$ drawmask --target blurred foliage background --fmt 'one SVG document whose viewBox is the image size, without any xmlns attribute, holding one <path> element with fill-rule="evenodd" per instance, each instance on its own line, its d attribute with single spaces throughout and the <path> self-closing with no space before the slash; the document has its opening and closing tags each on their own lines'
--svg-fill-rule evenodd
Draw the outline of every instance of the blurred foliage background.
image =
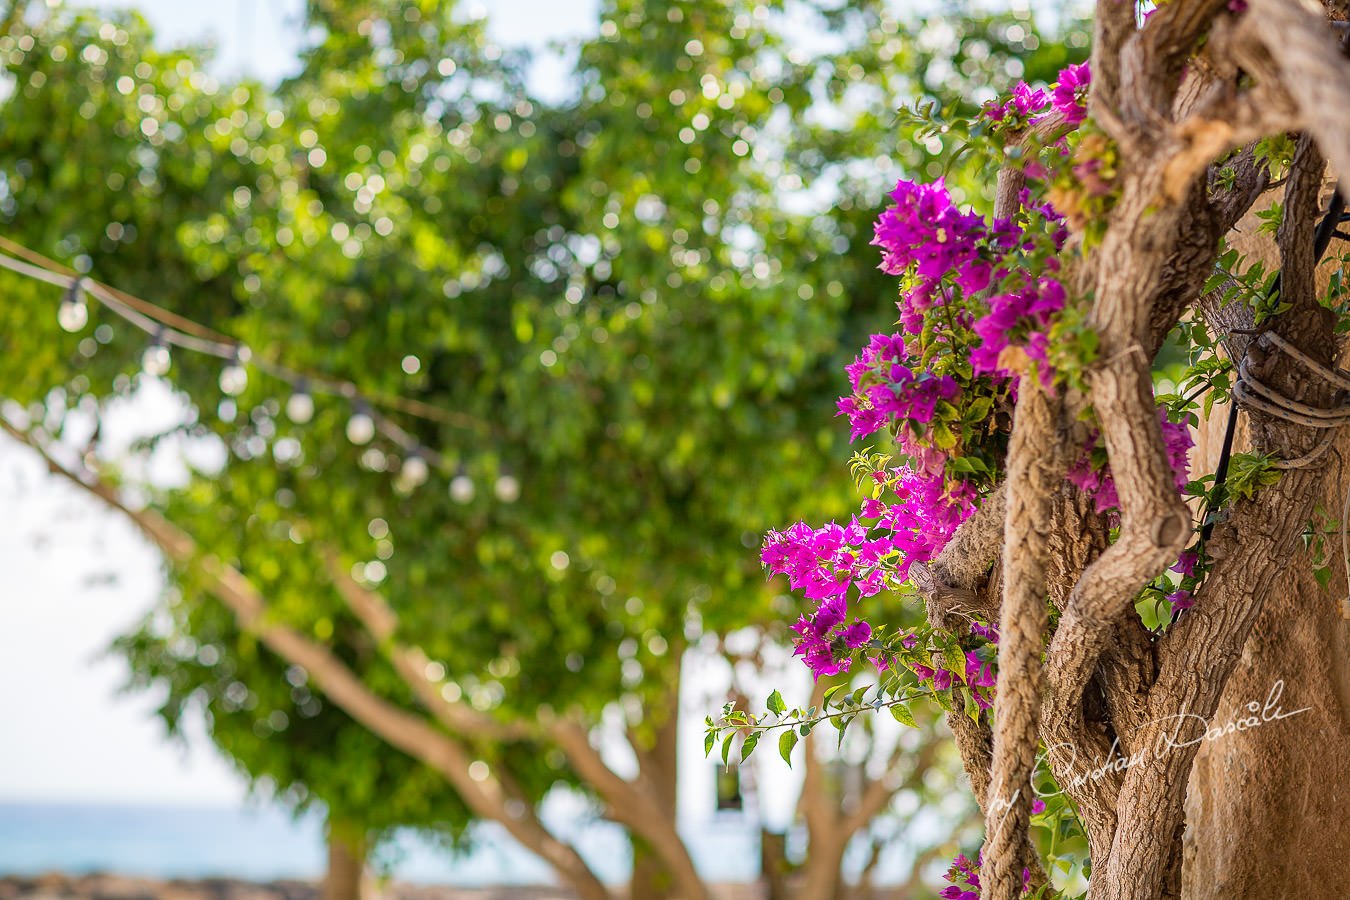
<svg viewBox="0 0 1350 900">
<path fill-rule="evenodd" d="M 404 634 L 433 660 L 446 696 L 505 722 L 534 722 L 542 710 L 567 710 L 597 727 L 607 720 L 636 753 L 671 757 L 687 650 L 724 654 L 729 633 L 779 645 L 798 611 L 758 567 L 760 535 L 806 514 L 846 516 L 855 501 L 845 468 L 848 434 L 832 420 L 846 364 L 871 332 L 890 328 L 893 287 L 876 269 L 870 226 L 897 177 L 940 177 L 939 141 L 913 142 L 896 126 L 895 109 L 931 98 L 973 108 L 1020 79 L 1043 82 L 1087 51 L 1078 23 L 944 3 L 920 14 L 876 1 L 604 0 L 598 34 L 573 46 L 571 80 L 544 100 L 530 80 L 528 54 L 493 45 L 482 21 L 433 0 L 311 0 L 301 71 L 277 85 L 213 79 L 203 49 L 162 49 L 141 17 L 10 3 L 0 43 L 0 235 L 250 346 L 255 357 L 357 384 L 366 398 L 397 397 L 427 405 L 429 416 L 378 408 L 416 441 L 412 451 L 351 426 L 360 409 L 344 398 L 314 394 L 312 416 L 286 414 L 297 388 L 246 364 L 247 385 L 221 385 L 221 361 L 176 350 L 167 377 L 183 404 L 181 422 L 133 448 L 142 458 L 183 437 L 221 451 L 180 483 L 136 485 L 149 504 L 258 586 L 275 616 L 330 648 L 377 693 L 413 712 L 415 696 L 336 594 L 324 553 L 389 602 Z M 195 705 L 220 749 L 295 808 L 320 803 L 338 840 L 360 859 L 395 826 L 421 826 L 460 840 L 471 813 L 435 771 L 387 745 L 307 686 L 306 675 L 244 634 L 191 566 L 172 568 L 162 605 L 118 645 L 135 670 L 134 687 L 166 690 L 161 715 L 172 728 Z M 0 398 L 54 440 L 85 445 L 110 475 L 129 460 L 100 454 L 96 424 L 112 405 L 143 387 L 147 334 L 90 302 L 88 323 L 71 334 L 57 325 L 61 289 L 0 273 Z M 499 740 L 461 735 L 536 802 L 561 783 L 584 793 L 592 788 L 545 739 Z M 989 202 L 986 173 L 956 168 L 945 175 L 976 206 Z"/>
</svg>

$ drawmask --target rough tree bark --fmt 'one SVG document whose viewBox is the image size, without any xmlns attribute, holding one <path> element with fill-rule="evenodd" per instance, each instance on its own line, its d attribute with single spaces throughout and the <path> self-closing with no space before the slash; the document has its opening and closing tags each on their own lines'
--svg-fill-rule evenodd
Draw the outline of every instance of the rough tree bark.
<svg viewBox="0 0 1350 900">
<path fill-rule="evenodd" d="M 1350 833 L 1343 828 L 1345 810 L 1350 807 L 1350 667 L 1350 623 L 1338 612 L 1336 599 L 1348 596 L 1345 572 L 1333 559 L 1330 589 L 1325 593 L 1312 576 L 1313 560 L 1306 550 L 1291 556 L 1254 626 L 1221 699 L 1214 721 L 1223 724 L 1249 714 L 1252 701 L 1265 706 L 1276 684 L 1284 683 L 1278 702 L 1286 712 L 1308 708 L 1283 726 L 1245 730 L 1202 745 L 1192 769 L 1186 795 L 1182 894 L 1189 900 L 1258 896 L 1276 891 L 1287 896 L 1350 896 L 1350 876 L 1343 861 L 1350 859 Z M 1213 471 L 1219 460 L 1229 405 L 1217 404 L 1197 435 L 1194 465 L 1199 471 Z M 1322 490 L 1320 502 L 1333 518 L 1339 518 L 1350 483 L 1350 440 L 1341 438 L 1333 451 L 1334 478 Z M 1275 249 L 1256 232 L 1260 221 L 1251 213 L 1236 225 L 1232 241 L 1247 257 L 1278 266 Z M 1323 293 L 1340 262 L 1332 260 L 1318 267 L 1315 291 Z M 1269 192 L 1255 208 L 1265 209 L 1286 199 L 1279 189 Z M 1250 449 L 1251 437 L 1240 428 L 1234 449 Z M 1321 193 L 1329 195 L 1334 179 L 1326 180 Z M 1331 543 L 1339 553 L 1338 536 Z"/>
</svg>

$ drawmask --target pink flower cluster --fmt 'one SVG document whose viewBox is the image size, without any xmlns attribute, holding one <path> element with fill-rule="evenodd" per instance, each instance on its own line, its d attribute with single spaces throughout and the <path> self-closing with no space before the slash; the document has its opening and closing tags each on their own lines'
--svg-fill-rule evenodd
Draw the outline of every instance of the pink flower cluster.
<svg viewBox="0 0 1350 900">
<path fill-rule="evenodd" d="M 1045 90 L 1033 90 L 1024 82 L 1019 82 L 1008 99 L 1002 102 L 991 101 L 984 106 L 982 113 L 985 118 L 995 124 L 1014 124 L 1019 125 L 1031 120 L 1032 116 L 1043 111 L 1050 102 Z"/>
<path fill-rule="evenodd" d="M 900 307 L 902 325 L 908 333 L 919 334 L 923 327 L 923 314 L 941 295 L 941 282 L 948 277 L 965 293 L 974 294 L 989 287 L 995 268 L 985 247 L 991 238 L 998 239 L 1010 250 L 1017 239 L 1005 222 L 1001 234 L 973 211 L 963 211 L 954 204 L 943 179 L 929 185 L 901 180 L 891 195 L 897 204 L 882 213 L 875 226 L 872 244 L 882 249 L 881 270 L 897 276 L 913 272 L 919 283 L 903 297 Z"/>
<path fill-rule="evenodd" d="M 988 709 L 992 707 L 992 690 L 978 690 L 977 688 L 993 689 L 996 685 L 996 674 L 991 664 L 981 660 L 974 651 L 968 651 L 965 655 L 965 683 L 972 689 L 971 694 L 981 709 Z M 932 679 L 934 690 L 947 690 L 959 683 L 955 672 L 942 668 L 934 669 L 918 664 L 912 664 L 911 667 L 921 681 Z M 889 667 L 885 665 L 878 665 L 883 669 Z"/>
<path fill-rule="evenodd" d="M 1060 71 L 1057 81 L 1052 90 L 1050 101 L 1053 108 L 1064 115 L 1065 121 L 1069 126 L 1078 126 L 1086 116 L 1086 95 L 1091 79 L 1089 63 L 1085 62 L 1070 66 Z"/>
<path fill-rule="evenodd" d="M 982 116 L 992 123 L 1018 126 L 1044 117 L 1047 107 L 1062 114 L 1067 125 L 1077 127 L 1086 116 L 1086 92 L 1091 80 L 1089 62 L 1069 66 L 1058 73 L 1058 78 L 1048 95 L 1044 90 L 1034 90 L 1024 82 L 1018 82 L 1008 99 L 1002 102 L 992 101 L 984 106 Z M 1230 0 L 1230 2 L 1245 2 L 1245 0 Z"/>
<path fill-rule="evenodd" d="M 851 650 L 864 647 L 871 638 L 871 626 L 862 619 L 847 626 L 847 603 L 842 595 L 823 602 L 811 618 L 803 616 L 790 628 L 799 635 L 793 654 L 802 656 L 806 664 L 818 678 L 822 675 L 832 675 L 848 670 L 851 660 L 847 653 L 836 655 L 836 649 Z"/>
<path fill-rule="evenodd" d="M 1171 567 L 1171 571 L 1176 572 L 1186 578 L 1194 578 L 1199 559 L 1199 552 L 1195 549 L 1182 551 L 1176 564 Z M 1168 595 L 1166 599 L 1173 604 L 1174 609 L 1187 609 L 1193 606 L 1194 602 L 1193 590 L 1182 588 Z"/>
<path fill-rule="evenodd" d="M 898 551 L 899 558 L 894 564 L 897 580 L 905 581 L 912 563 L 930 561 L 946 544 L 959 526 L 974 512 L 976 491 L 966 483 L 958 483 L 950 487 L 945 486 L 941 474 L 919 473 L 906 468 L 895 468 L 888 474 L 896 503 L 886 503 L 872 499 L 864 501 L 860 514 L 866 519 L 877 519 L 875 527 L 889 532 L 890 549 Z"/>
<path fill-rule="evenodd" d="M 977 214 L 957 208 L 941 180 L 928 186 L 902 180 L 891 195 L 897 205 L 881 214 L 872 243 L 882 249 L 882 269 L 893 276 L 913 272 L 919 283 L 903 295 L 899 305 L 902 327 L 910 334 L 922 333 L 925 313 L 939 299 L 947 299 L 941 285 L 946 277 L 969 298 L 1019 270 L 1011 255 L 1018 250 L 1032 251 L 1034 244 L 1011 218 L 996 220 L 991 224 Z M 971 354 L 975 374 L 1010 374 L 998 364 L 1000 353 L 1009 346 L 1022 346 L 1030 357 L 1044 363 L 1048 351 L 1048 325 L 1065 304 L 1065 291 L 1053 274 L 1027 277 L 1020 288 L 995 294 L 988 301 L 989 310 L 972 321 L 968 313 L 957 310 L 953 320 L 969 325 L 982 343 Z M 876 431 L 884 419 L 879 413 L 861 414 L 876 407 L 852 397 L 847 408 L 841 402 L 841 412 L 848 412 L 855 425 L 855 434 Z M 1059 245 L 1068 236 L 1050 208 L 1030 205 L 1027 210 L 1045 216 L 1057 226 L 1051 237 Z M 867 370 L 868 352 L 877 346 L 877 338 L 855 365 Z M 904 345 L 897 334 L 889 339 L 894 344 Z"/>
<path fill-rule="evenodd" d="M 937 401 L 954 401 L 961 393 L 960 385 L 950 376 L 937 376 L 925 371 L 916 372 L 907 364 L 906 349 L 901 335 L 873 335 L 870 343 L 846 370 L 854 393 L 839 400 L 838 415 L 848 415 L 854 440 L 873 433 L 897 421 L 931 422 Z M 902 431 L 902 451 L 916 457 L 924 455 L 919 448 L 904 446 Z"/>
<path fill-rule="evenodd" d="M 1068 472 L 1067 479 L 1093 497 L 1096 510 L 1100 512 L 1119 507 L 1119 498 L 1108 466 L 1094 468 L 1091 461 L 1091 452 L 1100 436 L 1095 436 L 1089 442 L 1084 457 Z M 1193 444 L 1188 426 L 1183 423 L 1173 423 L 1166 420 L 1166 409 L 1159 408 L 1160 426 L 1169 461 L 1173 470 L 1175 487 L 1180 492 L 1189 482 L 1189 453 Z"/>
<path fill-rule="evenodd" d="M 982 863 L 982 852 L 974 863 L 962 854 L 958 854 L 944 876 L 951 885 L 943 890 L 940 896 L 949 900 L 979 900 L 980 888 L 979 870 Z M 1023 869 L 1023 892 L 1028 891 L 1030 886 L 1030 869 Z M 1044 809 L 1044 803 L 1037 800 L 1042 810 Z"/>
<path fill-rule="evenodd" d="M 782 532 L 772 531 L 767 535 L 760 560 L 771 573 L 788 575 L 791 590 L 800 590 L 808 600 L 828 600 L 845 594 L 855 584 L 861 596 L 872 596 L 884 587 L 884 573 L 879 566 L 881 557 L 891 550 L 891 542 L 885 538 L 869 539 L 867 531 L 855 517 L 846 528 L 832 522 L 816 530 L 801 521 Z"/>
<path fill-rule="evenodd" d="M 997 625 L 984 625 L 978 622 L 972 622 L 971 627 L 971 633 L 975 635 L 983 638 L 990 643 L 994 644 L 998 644 L 999 640 L 999 635 Z"/>
<path fill-rule="evenodd" d="M 796 651 L 818 677 L 848 670 L 849 660 L 845 651 L 859 648 L 870 639 L 871 630 L 864 621 L 847 627 L 847 595 L 852 587 L 860 597 L 872 596 L 888 585 L 905 581 L 912 563 L 929 561 L 945 545 L 960 524 L 974 511 L 974 489 L 960 487 L 951 492 L 944 491 L 941 477 L 923 476 L 905 468 L 877 474 L 890 483 L 898 503 L 867 500 L 860 511 L 864 518 L 878 520 L 867 528 L 855 516 L 846 527 L 832 522 L 817 530 L 800 521 L 783 532 L 771 531 L 766 537 L 760 560 L 770 573 L 787 575 L 791 589 L 820 604 L 810 616 L 803 615 L 792 629 L 797 632 Z"/>
<path fill-rule="evenodd" d="M 1055 315 L 1065 307 L 1066 293 L 1061 283 L 1053 278 L 1042 277 L 1034 280 L 1026 287 L 1018 291 L 993 295 L 989 299 L 990 312 L 973 323 L 973 330 L 981 339 L 981 344 L 972 351 L 971 360 L 975 372 L 1008 375 L 1009 371 L 999 365 L 999 357 L 1006 348 L 1013 345 L 1013 338 L 1019 325 L 1026 325 L 1026 337 L 1021 346 L 1030 358 L 1042 364 L 1043 374 L 1049 372 L 1046 363 L 1049 344 L 1048 331 Z"/>
</svg>

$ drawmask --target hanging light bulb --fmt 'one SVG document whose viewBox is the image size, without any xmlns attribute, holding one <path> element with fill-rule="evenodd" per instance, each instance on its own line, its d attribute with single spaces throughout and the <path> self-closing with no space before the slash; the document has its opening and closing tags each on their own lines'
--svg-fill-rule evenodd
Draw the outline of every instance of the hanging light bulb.
<svg viewBox="0 0 1350 900">
<path fill-rule="evenodd" d="M 160 377 L 167 373 L 171 364 L 171 357 L 169 349 L 165 343 L 163 329 L 160 329 L 142 355 L 142 367 L 145 374 L 154 377 Z"/>
<path fill-rule="evenodd" d="M 84 299 L 83 278 L 76 278 L 67 290 L 60 304 L 58 311 L 58 323 L 63 330 L 73 333 L 82 330 L 88 322 L 89 316 L 87 306 Z"/>
<path fill-rule="evenodd" d="M 418 449 L 413 449 L 404 460 L 400 472 L 400 480 L 409 488 L 414 488 L 420 486 L 426 482 L 430 474 L 428 464 L 426 460 Z"/>
<path fill-rule="evenodd" d="M 247 372 L 243 364 L 248 358 L 248 352 L 247 347 L 242 346 L 236 347 L 230 362 L 221 372 L 219 382 L 222 392 L 231 396 L 236 396 L 242 393 L 247 385 Z"/>
<path fill-rule="evenodd" d="M 499 477 L 494 485 L 494 492 L 499 500 L 505 503 L 512 503 L 520 497 L 520 483 L 514 476 L 507 474 Z"/>
<path fill-rule="evenodd" d="M 460 474 L 451 480 L 449 488 L 450 496 L 456 503 L 465 504 L 471 502 L 475 494 L 475 484 L 467 475 Z"/>
<path fill-rule="evenodd" d="M 286 406 L 287 417 L 295 424 L 304 424 L 309 422 L 312 418 L 315 410 L 313 398 L 307 391 L 304 381 L 297 383 L 295 392 L 288 398 Z"/>
<path fill-rule="evenodd" d="M 351 442 L 358 445 L 367 444 L 375 435 L 375 423 L 365 406 L 357 406 L 357 410 L 349 420 L 346 427 L 346 435 Z"/>
</svg>

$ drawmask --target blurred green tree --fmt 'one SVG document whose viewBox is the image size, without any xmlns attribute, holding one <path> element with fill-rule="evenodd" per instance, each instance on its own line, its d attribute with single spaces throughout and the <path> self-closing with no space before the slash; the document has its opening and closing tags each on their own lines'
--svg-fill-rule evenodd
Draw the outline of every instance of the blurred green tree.
<svg viewBox="0 0 1350 900">
<path fill-rule="evenodd" d="M 525 55 L 493 45 L 483 26 L 440 2 L 311 2 L 302 71 L 275 88 L 211 79 L 199 50 L 157 51 L 142 20 L 53 12 L 0 37 L 0 59 L 15 88 L 0 108 L 0 219 L 8 236 L 251 348 L 246 385 L 221 379 L 221 361 L 177 352 L 170 377 L 183 405 L 182 422 L 137 447 L 148 455 L 181 437 L 225 451 L 177 486 L 138 485 L 149 507 L 130 503 L 92 424 L 153 377 L 140 370 L 147 336 L 101 308 L 73 335 L 57 327 L 58 290 L 5 274 L 0 313 L 0 395 L 12 401 L 6 427 L 106 501 L 125 509 L 164 551 L 174 587 L 169 611 L 121 643 L 143 684 L 169 685 L 168 721 L 194 700 L 206 705 L 216 742 L 250 773 L 326 805 L 335 830 L 358 855 L 391 824 L 438 824 L 455 834 L 469 817 L 499 821 L 585 898 L 610 895 L 579 855 L 536 817 L 537 802 L 558 781 L 584 787 L 635 840 L 634 896 L 707 896 L 675 824 L 676 733 L 684 651 L 705 637 L 752 625 L 773 636 L 789 601 L 761 578 L 754 548 L 765 530 L 801 515 L 844 514 L 852 492 L 834 465 L 847 451 L 829 421 L 847 354 L 888 318 L 890 290 L 866 244 L 882 191 L 901 169 L 931 169 L 936 148 L 908 142 L 893 126 L 893 108 L 924 94 L 975 103 L 1018 77 L 1049 79 L 1066 55 L 1022 12 L 901 21 L 881 3 L 607 0 L 598 36 L 575 47 L 575 70 L 559 101 L 532 94 Z M 831 819 L 831 853 L 812 854 L 810 884 L 835 884 L 848 834 Z M 607 712 L 632 754 L 631 768 L 612 765 L 592 741 Z M 430 770 L 454 789 L 432 802 L 420 788 Z M 278 365 L 315 375 L 308 386 L 270 377 Z M 958 170 L 949 176 L 977 201 L 978 180 Z M 178 327 L 166 313 L 141 308 L 155 327 Z M 365 729 L 407 755 L 383 752 Z"/>
</svg>

